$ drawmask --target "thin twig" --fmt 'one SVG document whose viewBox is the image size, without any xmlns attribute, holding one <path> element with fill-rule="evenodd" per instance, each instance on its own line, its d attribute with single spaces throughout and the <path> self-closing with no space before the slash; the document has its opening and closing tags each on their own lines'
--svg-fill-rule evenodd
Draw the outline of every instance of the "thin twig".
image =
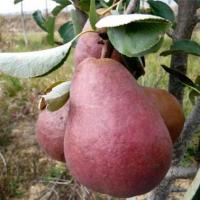
<svg viewBox="0 0 200 200">
<path fill-rule="evenodd" d="M 56 200 L 59 200 L 59 195 L 57 191 L 55 190 L 56 184 L 50 188 L 50 192 L 49 196 L 47 200 L 50 200 L 53 194 L 55 194 L 56 198 Z"/>
<path fill-rule="evenodd" d="M 41 192 L 40 196 L 34 199 L 35 200 L 49 200 L 52 196 L 54 193 L 56 195 L 56 199 L 59 200 L 59 196 L 55 189 L 56 185 L 57 184 L 53 184 L 49 189 L 49 187 L 43 191 Z"/>
<path fill-rule="evenodd" d="M 47 183 L 61 185 L 68 185 L 72 183 L 72 181 L 62 181 L 64 182 L 58 181 L 36 181 L 39 183 Z"/>
<path fill-rule="evenodd" d="M 175 148 L 176 150 L 174 154 L 173 165 L 175 165 L 179 164 L 182 159 L 184 155 L 184 152 L 186 152 L 186 149 L 188 144 L 195 132 L 197 132 L 198 129 L 200 125 L 200 114 L 199 116 L 200 110 L 200 97 L 199 99 L 198 97 L 197 102 L 191 113 L 187 119 L 184 125 L 184 127 L 181 136 L 178 141 L 175 145 Z"/>
<path fill-rule="evenodd" d="M 7 164 L 5 159 L 2 153 L 0 151 L 0 157 L 4 165 L 3 172 L 5 170 L 6 173 L 7 171 Z"/>
<path fill-rule="evenodd" d="M 119 5 L 120 1 L 118 2 L 117 2 L 111 6 L 101 13 L 99 14 L 102 16 L 108 13 L 109 12 L 115 7 Z"/>
<path fill-rule="evenodd" d="M 182 193 L 188 191 L 186 189 L 177 187 L 173 187 L 173 189 L 172 187 L 170 192 L 175 193 Z"/>
</svg>

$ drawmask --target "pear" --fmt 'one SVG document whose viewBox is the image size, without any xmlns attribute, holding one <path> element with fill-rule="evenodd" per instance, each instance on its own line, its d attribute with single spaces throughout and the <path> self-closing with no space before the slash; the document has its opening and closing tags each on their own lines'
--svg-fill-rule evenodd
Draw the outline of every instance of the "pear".
<svg viewBox="0 0 200 200">
<path fill-rule="evenodd" d="M 123 65 L 114 60 L 106 58 L 101 59 L 87 58 L 76 68 L 72 81 L 70 97 L 70 105 L 64 143 L 64 152 L 66 161 L 71 174 L 82 184 L 95 191 L 111 195 L 115 197 L 121 197 L 126 198 L 148 192 L 159 184 L 169 169 L 172 155 L 172 143 L 167 129 L 158 111 L 132 76 Z"/>
<path fill-rule="evenodd" d="M 80 36 L 77 43 L 74 54 L 74 61 L 75 67 L 85 59 L 90 57 L 99 58 L 101 57 L 102 49 L 105 43 L 105 39 L 104 41 L 100 36 L 98 32 L 88 32 Z M 113 52 L 111 56 L 111 58 L 116 60 L 120 62 L 123 62 L 122 58 L 120 53 L 115 50 L 113 50 Z M 85 25 L 83 29 L 83 31 L 87 31 L 92 30 L 89 20 L 88 20 Z"/>
<path fill-rule="evenodd" d="M 64 146 L 63 148 L 65 130 L 68 116 L 69 103 L 66 103 L 65 105 L 58 110 L 54 112 L 51 112 L 46 109 L 42 110 L 39 114 L 36 124 L 36 138 L 41 148 L 52 158 L 58 161 L 65 162 L 64 151 Z"/>
<path fill-rule="evenodd" d="M 184 114 L 182 108 L 180 104 L 174 96 L 165 90 L 161 89 L 152 88 L 148 87 L 143 87 L 143 89 L 146 95 L 150 98 L 151 98 L 155 105 L 158 109 L 168 129 L 173 143 L 175 143 L 179 137 L 183 128 L 185 120 Z"/>
</svg>

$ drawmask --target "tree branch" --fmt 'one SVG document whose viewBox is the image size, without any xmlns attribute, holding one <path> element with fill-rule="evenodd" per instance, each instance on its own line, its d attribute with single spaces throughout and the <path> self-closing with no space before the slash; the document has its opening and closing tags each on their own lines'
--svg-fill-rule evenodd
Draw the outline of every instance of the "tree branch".
<svg viewBox="0 0 200 200">
<path fill-rule="evenodd" d="M 2 153 L 0 151 L 0 158 L 2 161 L 4 166 L 2 171 L 5 172 L 7 172 L 7 164 L 5 159 Z"/>
<path fill-rule="evenodd" d="M 179 0 L 178 14 L 177 19 L 177 25 L 174 31 L 173 36 L 173 40 L 174 42 L 178 40 L 187 39 L 191 39 L 192 34 L 196 23 L 197 0 L 189 0 L 191 1 L 185 0 Z M 172 55 L 171 64 L 171 68 L 174 69 L 178 70 L 185 74 L 186 74 L 188 57 L 186 54 L 181 53 L 177 53 L 177 54 Z M 169 90 L 179 101 L 182 105 L 183 99 L 183 94 L 184 86 L 175 78 L 171 75 L 170 74 L 169 85 Z"/>
<path fill-rule="evenodd" d="M 162 200 L 166 199 L 171 191 L 172 188 L 171 187 L 172 183 L 174 183 L 176 179 L 182 179 L 193 178 L 195 175 L 198 169 L 197 167 L 184 168 L 182 167 L 172 167 L 168 172 L 165 178 L 157 188 L 147 196 L 146 200 Z"/>
<path fill-rule="evenodd" d="M 140 0 L 131 0 L 126 10 L 125 14 L 129 14 L 134 13 L 136 9 L 140 2 Z"/>
<path fill-rule="evenodd" d="M 154 189 L 153 192 L 150 193 L 145 200 L 163 200 L 167 198 L 171 190 L 171 184 L 175 181 L 173 181 L 169 179 L 164 179 L 157 188 Z"/>
<path fill-rule="evenodd" d="M 196 175 L 198 168 L 199 167 L 191 167 L 187 168 L 181 167 L 172 167 L 169 171 L 166 176 L 166 179 L 173 180 L 179 179 L 183 179 L 194 178 L 195 174 Z"/>
<path fill-rule="evenodd" d="M 200 122 L 200 98 L 197 99 L 197 103 L 196 105 L 193 109 L 186 122 L 185 122 L 183 130 L 180 138 L 177 143 L 176 143 L 174 147 L 175 149 L 174 154 L 173 165 L 177 165 L 182 159 L 186 150 L 188 142 L 190 141 L 193 135 L 197 130 L 199 128 Z"/>
</svg>

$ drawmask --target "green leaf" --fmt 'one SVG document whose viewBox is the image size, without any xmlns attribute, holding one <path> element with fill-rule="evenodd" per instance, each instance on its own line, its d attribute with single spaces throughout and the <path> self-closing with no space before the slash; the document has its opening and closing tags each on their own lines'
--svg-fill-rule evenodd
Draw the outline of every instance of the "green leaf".
<svg viewBox="0 0 200 200">
<path fill-rule="evenodd" d="M 95 0 L 90 0 L 90 8 L 89 17 L 90 23 L 93 29 L 95 30 L 96 29 L 95 25 L 98 20 L 99 20 L 99 16 L 97 15 L 96 8 Z"/>
<path fill-rule="evenodd" d="M 69 51 L 73 41 L 70 41 L 70 42 L 64 45 L 54 48 L 46 50 L 32 52 L 16 53 L 0 53 L 0 71 L 6 74 L 16 77 L 24 78 L 28 78 L 40 76 L 45 74 L 56 69 L 62 65 L 64 60 L 66 59 L 67 54 Z"/>
<path fill-rule="evenodd" d="M 173 11 L 168 4 L 165 3 L 160 1 L 149 0 L 147 1 L 151 8 L 153 12 L 153 14 L 167 19 L 173 22 L 175 21 L 175 16 Z"/>
<path fill-rule="evenodd" d="M 164 70 L 176 78 L 183 83 L 188 86 L 195 87 L 196 87 L 193 81 L 185 75 L 177 70 L 173 69 L 170 68 L 164 65 L 161 65 Z"/>
<path fill-rule="evenodd" d="M 65 8 L 65 4 L 63 7 L 63 5 L 59 5 L 57 6 L 53 9 L 51 13 L 55 16 L 56 16 Z"/>
<path fill-rule="evenodd" d="M 56 16 L 67 6 L 71 4 L 71 2 L 67 0 L 53 0 L 56 2 L 61 5 L 56 6 L 52 11 L 51 13 L 55 16 Z"/>
<path fill-rule="evenodd" d="M 164 34 L 171 24 L 170 21 L 160 17 L 152 15 L 142 14 L 131 14 L 127 15 L 115 15 L 107 16 L 103 18 L 96 23 L 96 28 L 107 28 L 108 37 L 112 44 L 120 53 L 129 57 L 133 57 L 142 56 L 147 54 L 158 50 L 162 42 Z"/>
<path fill-rule="evenodd" d="M 64 42 L 65 43 L 66 43 L 72 40 L 75 36 L 73 25 L 74 24 L 70 21 L 71 22 L 68 22 L 64 24 L 60 27 L 58 31 Z"/>
<path fill-rule="evenodd" d="M 52 0 L 61 5 L 66 5 L 70 4 L 70 1 L 68 0 Z"/>
<path fill-rule="evenodd" d="M 189 94 L 189 98 L 192 104 L 194 105 L 195 104 L 196 96 L 197 98 L 200 94 L 200 90 L 198 93 L 196 90 L 191 90 Z"/>
<path fill-rule="evenodd" d="M 14 0 L 14 4 L 16 4 L 23 1 L 24 0 Z"/>
<path fill-rule="evenodd" d="M 79 0 L 78 5 L 79 9 L 85 12 L 89 12 L 90 10 L 90 4 L 91 6 L 90 1 L 91 0 Z M 103 0 L 96 0 L 95 3 L 96 5 L 96 9 L 104 7 L 109 7 L 107 6 L 111 5 L 112 1 L 111 1 L 107 3 Z"/>
<path fill-rule="evenodd" d="M 127 25 L 116 27 L 110 28 L 109 27 L 107 31 L 109 39 L 114 47 L 122 54 L 127 55 L 125 56 L 132 57 L 143 56 L 151 52 L 154 52 L 159 49 L 160 46 L 162 42 L 163 35 L 168 26 L 168 24 L 164 23 L 148 23 L 143 22 L 139 23 L 132 23 Z"/>
<path fill-rule="evenodd" d="M 79 6 L 81 10 L 88 12 L 90 9 L 90 1 L 88 0 L 80 0 L 79 2 Z"/>
<path fill-rule="evenodd" d="M 55 17 L 49 16 L 45 22 L 45 26 L 47 29 L 47 34 L 48 32 L 47 36 L 47 40 L 49 44 L 53 45 L 54 43 L 54 35 L 55 21 Z"/>
<path fill-rule="evenodd" d="M 166 72 L 167 72 L 176 78 L 183 84 L 190 88 L 191 90 L 189 94 L 189 98 L 193 105 L 194 104 L 195 104 L 196 97 L 200 96 L 200 76 L 197 77 L 195 81 L 195 83 L 189 78 L 185 75 L 177 70 L 173 69 L 170 68 L 164 65 L 161 65 Z"/>
<path fill-rule="evenodd" d="M 145 69 L 145 58 L 143 57 L 131 57 L 131 58 L 124 55 L 122 55 L 123 61 L 123 62 L 125 66 L 128 70 L 136 79 L 136 80 L 141 76 L 145 74 L 144 67 Z"/>
<path fill-rule="evenodd" d="M 197 42 L 189 40 L 180 40 L 175 42 L 174 42 L 170 49 L 170 50 L 165 51 L 160 54 L 162 56 L 166 56 L 170 55 L 174 53 L 184 53 L 191 54 L 196 56 L 200 56 L 200 46 Z"/>
<path fill-rule="evenodd" d="M 45 31 L 47 31 L 47 29 L 45 25 L 45 18 L 43 16 L 41 11 L 39 10 L 38 10 L 34 12 L 32 16 L 33 16 L 33 18 L 39 27 Z"/>
<path fill-rule="evenodd" d="M 43 94 L 46 94 L 52 91 L 52 89 L 60 84 L 66 82 L 64 81 L 58 81 L 56 82 L 55 82 L 49 86 L 44 90 Z"/>
<path fill-rule="evenodd" d="M 110 15 L 102 18 L 96 23 L 96 27 L 99 28 L 103 28 L 116 27 L 129 24 L 132 23 L 140 23 L 145 22 L 143 23 L 160 24 L 165 24 L 168 26 L 172 25 L 171 24 L 169 20 L 153 15 L 145 14 L 122 14 L 120 15 Z"/>
<path fill-rule="evenodd" d="M 85 19 L 83 22 L 83 20 L 80 15 L 81 15 L 79 10 L 77 9 L 72 9 L 70 13 L 73 24 L 74 31 L 75 35 L 79 34 L 82 30 L 85 23 Z"/>
<path fill-rule="evenodd" d="M 45 95 L 42 95 L 43 103 L 46 104 L 46 108 L 50 111 L 55 111 L 62 107 L 67 101 L 69 98 L 70 88 L 71 82 L 69 81 L 65 82 L 64 82 L 54 87 L 53 87 L 51 91 Z"/>
<path fill-rule="evenodd" d="M 162 45 L 164 40 L 164 39 L 163 35 L 158 42 L 153 46 L 140 54 L 142 55 L 146 55 L 152 53 L 154 53 L 158 51 Z"/>
</svg>

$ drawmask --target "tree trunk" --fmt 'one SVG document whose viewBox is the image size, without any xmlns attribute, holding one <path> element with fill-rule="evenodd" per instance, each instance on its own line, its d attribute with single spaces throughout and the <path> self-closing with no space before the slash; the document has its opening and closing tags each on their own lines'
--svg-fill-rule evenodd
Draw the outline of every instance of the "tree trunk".
<svg viewBox="0 0 200 200">
<path fill-rule="evenodd" d="M 196 24 L 196 16 L 197 4 L 197 0 L 189 0 L 191 1 L 185 0 L 179 0 L 178 14 L 177 19 L 177 24 L 173 34 L 173 42 L 184 39 L 191 39 L 192 34 L 195 26 Z M 180 53 L 176 53 L 178 54 L 173 54 L 171 60 L 171 68 L 174 69 L 178 70 L 185 74 L 186 74 L 187 70 L 187 65 L 188 57 L 186 54 Z M 170 74 L 169 83 L 169 90 L 179 101 L 182 105 L 183 100 L 184 86 L 175 78 L 171 75 Z"/>
<path fill-rule="evenodd" d="M 26 46 L 28 46 L 28 40 L 26 31 L 25 22 L 25 17 L 23 7 L 23 2 L 21 2 L 21 20 L 23 33 L 24 41 Z"/>
<path fill-rule="evenodd" d="M 48 17 L 48 0 L 45 0 L 45 7 L 46 17 Z"/>
</svg>

